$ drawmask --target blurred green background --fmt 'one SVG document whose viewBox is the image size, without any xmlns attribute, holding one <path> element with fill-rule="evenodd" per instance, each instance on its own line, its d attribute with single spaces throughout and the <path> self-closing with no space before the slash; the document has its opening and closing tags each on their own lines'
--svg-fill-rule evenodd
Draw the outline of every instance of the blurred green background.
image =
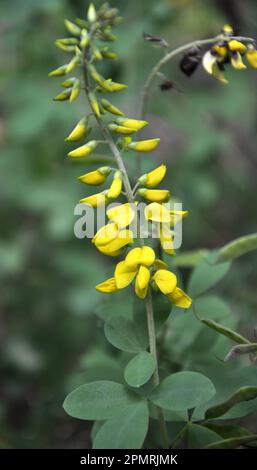
<svg viewBox="0 0 257 470">
<path fill-rule="evenodd" d="M 0 336 L 1 360 L 0 414 L 1 418 L 0 446 L 29 448 L 88 447 L 90 423 L 71 419 L 62 410 L 62 401 L 76 379 L 74 374 L 95 365 L 98 356 L 108 349 L 115 363 L 115 351 L 104 339 L 101 316 L 94 316 L 103 298 L 93 287 L 111 273 L 113 261 L 99 255 L 88 241 L 76 239 L 73 233 L 75 203 L 87 192 L 76 180 L 82 169 L 66 160 L 67 148 L 64 139 L 84 112 L 83 94 L 78 104 L 53 103 L 52 99 L 58 92 L 58 81 L 48 79 L 48 72 L 63 63 L 63 55 L 52 44 L 57 37 L 65 37 L 63 18 L 85 17 L 87 2 L 83 0 L 0 0 L 0 53 L 1 57 L 0 138 L 1 153 L 0 166 Z M 157 81 L 152 93 L 149 114 L 150 125 L 145 136 L 162 137 L 158 152 L 144 159 L 145 168 L 153 167 L 157 162 L 164 162 L 170 166 L 166 183 L 174 196 L 181 198 L 190 215 L 183 228 L 183 250 L 218 247 L 241 235 L 256 231 L 257 123 L 257 71 L 249 69 L 244 72 L 226 71 L 230 86 L 222 87 L 199 69 L 191 79 L 183 76 L 174 62 L 165 68 L 166 75 L 175 81 L 180 91 L 160 92 Z M 257 6 L 255 0 L 161 0 L 119 1 L 110 0 L 111 5 L 119 8 L 125 21 L 116 29 L 120 40 L 112 47 L 121 56 L 118 61 L 110 63 L 104 74 L 129 85 L 128 90 L 116 97 L 116 104 L 132 116 L 137 113 L 138 97 L 147 74 L 163 52 L 142 40 L 142 31 L 164 36 L 172 47 L 197 39 L 216 35 L 225 22 L 232 23 L 241 35 L 257 37 Z M 235 314 L 240 315 L 242 330 L 249 333 L 255 324 L 256 300 L 256 255 L 251 254 L 236 262 L 219 291 L 229 302 Z"/>
</svg>

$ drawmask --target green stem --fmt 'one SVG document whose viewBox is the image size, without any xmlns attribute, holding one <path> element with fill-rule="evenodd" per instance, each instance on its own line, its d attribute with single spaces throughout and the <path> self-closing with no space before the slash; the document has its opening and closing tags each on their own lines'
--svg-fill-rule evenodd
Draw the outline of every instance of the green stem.
<svg viewBox="0 0 257 470">
<path fill-rule="evenodd" d="M 158 361 L 156 343 L 156 337 L 154 317 L 153 306 L 151 291 L 148 290 L 146 301 L 147 320 L 150 352 L 154 358 L 156 365 L 153 377 L 153 382 L 154 386 L 158 386 L 160 382 L 159 378 Z M 169 449 L 169 439 L 168 435 L 163 411 L 160 407 L 156 406 L 155 408 L 159 422 L 161 437 L 162 435 L 163 446 L 165 449 Z"/>
</svg>

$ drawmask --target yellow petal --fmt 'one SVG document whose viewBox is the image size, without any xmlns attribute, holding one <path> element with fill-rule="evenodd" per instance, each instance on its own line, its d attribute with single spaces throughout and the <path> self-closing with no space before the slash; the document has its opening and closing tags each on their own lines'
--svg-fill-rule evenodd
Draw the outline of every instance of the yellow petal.
<svg viewBox="0 0 257 470">
<path fill-rule="evenodd" d="M 175 290 L 177 283 L 177 278 L 175 274 L 167 270 L 162 269 L 157 271 L 156 272 L 153 277 L 154 280 L 161 292 L 166 295 L 171 293 Z"/>
<path fill-rule="evenodd" d="M 103 205 L 107 202 L 107 197 L 105 192 L 101 192 L 87 197 L 80 200 L 80 203 L 82 203 L 90 205 L 95 208 L 95 207 L 99 207 Z"/>
<path fill-rule="evenodd" d="M 144 127 L 149 123 L 146 121 L 134 119 L 124 118 L 118 118 L 114 120 L 116 123 L 124 127 L 130 128 L 137 131 L 141 130 Z"/>
<path fill-rule="evenodd" d="M 96 288 L 99 292 L 108 293 L 112 293 L 118 291 L 118 290 L 115 279 L 114 277 L 109 279 L 97 285 Z"/>
<path fill-rule="evenodd" d="M 157 270 L 166 269 L 168 269 L 168 265 L 162 260 L 158 259 L 155 259 L 154 265 Z"/>
<path fill-rule="evenodd" d="M 227 85 L 229 83 L 228 81 L 225 77 L 222 71 L 219 67 L 217 63 L 216 62 L 213 66 L 212 73 L 213 77 L 215 78 L 221 83 L 225 85 Z"/>
<path fill-rule="evenodd" d="M 257 69 L 257 50 L 252 46 L 248 46 L 248 48 L 246 56 L 249 63 L 251 67 Z"/>
<path fill-rule="evenodd" d="M 243 70 L 247 68 L 243 62 L 242 59 L 241 54 L 239 52 L 235 52 L 233 55 L 233 57 L 231 59 L 231 63 L 233 67 L 237 70 Z"/>
<path fill-rule="evenodd" d="M 233 52 L 235 51 L 241 53 L 245 53 L 247 49 L 247 48 L 242 42 L 235 40 L 230 40 L 228 44 L 229 49 Z"/>
<path fill-rule="evenodd" d="M 101 114 L 99 105 L 97 100 L 94 95 L 95 94 L 89 93 L 88 96 L 89 101 L 92 109 L 96 116 L 99 117 L 100 117 Z"/>
<path fill-rule="evenodd" d="M 211 76 L 213 73 L 213 67 L 216 63 L 217 59 L 216 55 L 211 52 L 212 51 L 207 51 L 204 55 L 202 60 L 202 64 L 207 73 L 209 73 Z"/>
<path fill-rule="evenodd" d="M 161 224 L 160 229 L 160 239 L 161 245 L 163 249 L 166 254 L 173 255 L 174 253 L 173 243 L 173 239 L 172 234 L 170 230 L 169 225 L 165 224 Z"/>
<path fill-rule="evenodd" d="M 119 232 L 117 225 L 113 223 L 109 223 L 98 230 L 94 237 L 93 236 L 92 243 L 93 243 L 98 247 L 107 245 L 111 242 L 118 236 Z"/>
<path fill-rule="evenodd" d="M 125 261 L 126 265 L 130 268 L 136 269 L 140 263 L 140 258 L 142 250 L 142 248 L 141 247 L 137 247 L 130 250 L 125 259 Z"/>
<path fill-rule="evenodd" d="M 127 87 L 129 86 L 124 84 L 111 81 L 110 86 L 111 86 L 111 90 L 112 92 L 121 91 L 124 89 L 129 88 Z"/>
<path fill-rule="evenodd" d="M 81 181 L 81 182 L 90 185 L 99 185 L 103 184 L 106 180 L 110 172 L 111 171 L 109 167 L 102 167 L 97 170 L 87 173 L 77 178 Z"/>
<path fill-rule="evenodd" d="M 155 258 L 155 254 L 154 250 L 150 247 L 146 246 L 142 247 L 138 247 L 131 250 L 130 250 L 125 259 L 127 266 L 131 267 L 136 269 L 139 265 L 151 266 L 154 262 Z"/>
<path fill-rule="evenodd" d="M 107 194 L 108 198 L 112 199 L 113 198 L 117 198 L 120 194 L 122 190 L 122 175 L 120 171 L 116 171 L 118 172 L 115 172 L 113 180 L 111 185 L 109 189 Z"/>
<path fill-rule="evenodd" d="M 222 29 L 222 32 L 229 35 L 233 35 L 234 32 L 232 26 L 228 24 L 225 24 Z"/>
<path fill-rule="evenodd" d="M 212 50 L 218 54 L 218 56 L 222 57 L 226 57 L 226 56 L 228 52 L 227 46 L 222 44 L 222 45 L 219 44 L 212 46 Z"/>
<path fill-rule="evenodd" d="M 126 135 L 130 135 L 138 131 L 136 130 L 138 129 L 123 126 L 112 123 L 110 123 L 109 125 L 108 123 L 108 128 L 112 131 L 113 131 L 119 134 Z"/>
<path fill-rule="evenodd" d="M 128 144 L 128 148 L 140 152 L 150 152 L 156 149 L 160 141 L 159 137 L 155 139 L 145 140 L 144 141 L 132 142 Z"/>
<path fill-rule="evenodd" d="M 145 215 L 146 220 L 150 220 L 156 222 L 164 222 L 162 223 L 169 222 L 171 221 L 170 211 L 167 210 L 165 206 L 155 202 L 146 206 L 144 213 Z"/>
<path fill-rule="evenodd" d="M 68 156 L 74 158 L 82 158 L 90 154 L 95 149 L 97 145 L 97 141 L 93 140 L 86 144 L 77 148 L 74 150 L 68 153 Z"/>
<path fill-rule="evenodd" d="M 62 66 L 57 68 L 57 69 L 52 70 L 48 75 L 49 77 L 53 77 L 57 76 L 57 77 L 66 75 L 66 71 L 67 67 L 68 64 L 66 64 Z"/>
<path fill-rule="evenodd" d="M 139 298 L 144 299 L 146 296 L 148 288 L 150 277 L 150 273 L 149 269 L 144 266 L 140 266 L 139 271 L 136 278 L 135 289 L 136 294 Z"/>
<path fill-rule="evenodd" d="M 120 289 L 122 289 L 128 286 L 133 280 L 136 274 L 136 270 L 129 267 L 127 265 L 125 262 L 126 261 L 122 261 L 117 264 L 114 275 L 117 287 Z"/>
<path fill-rule="evenodd" d="M 187 217 L 189 213 L 188 211 L 177 211 L 171 210 L 170 213 L 170 222 L 171 226 L 173 226 L 175 225 L 183 219 Z"/>
<path fill-rule="evenodd" d="M 152 189 L 141 188 L 138 192 L 141 196 L 150 201 L 157 202 L 164 202 L 170 199 L 170 193 L 168 190 L 156 189 Z"/>
<path fill-rule="evenodd" d="M 163 164 L 158 167 L 152 171 L 140 177 L 138 181 L 142 184 L 148 188 L 153 188 L 159 184 L 163 179 L 165 176 L 167 168 L 164 164 Z"/>
<path fill-rule="evenodd" d="M 107 210 L 107 215 L 108 219 L 116 223 L 119 227 L 119 228 L 123 228 L 131 224 L 131 223 L 134 219 L 135 215 L 136 207 L 134 204 L 126 203 L 127 204 L 118 205 L 112 208 Z"/>
<path fill-rule="evenodd" d="M 133 232 L 129 230 L 125 229 L 120 231 L 118 236 L 109 243 L 103 246 L 97 246 L 98 250 L 103 253 L 110 256 L 118 256 L 120 253 L 121 248 L 131 243 L 133 243 Z"/>
<path fill-rule="evenodd" d="M 140 264 L 151 267 L 150 266 L 154 263 L 155 259 L 155 254 L 154 250 L 150 247 L 146 246 L 143 246 L 141 249 L 140 260 Z"/>
<path fill-rule="evenodd" d="M 87 120 L 86 118 L 82 118 L 78 123 L 69 135 L 65 140 L 68 141 L 75 142 L 83 139 L 86 137 L 88 130 L 87 124 Z"/>
<path fill-rule="evenodd" d="M 172 303 L 178 307 L 186 309 L 190 307 L 192 303 L 192 299 L 182 290 L 180 288 L 176 288 L 173 292 L 167 295 L 167 297 Z"/>
<path fill-rule="evenodd" d="M 111 103 L 107 100 L 102 98 L 101 103 L 103 107 L 103 108 L 112 114 L 120 116 L 122 116 L 125 114 L 121 111 Z"/>
</svg>

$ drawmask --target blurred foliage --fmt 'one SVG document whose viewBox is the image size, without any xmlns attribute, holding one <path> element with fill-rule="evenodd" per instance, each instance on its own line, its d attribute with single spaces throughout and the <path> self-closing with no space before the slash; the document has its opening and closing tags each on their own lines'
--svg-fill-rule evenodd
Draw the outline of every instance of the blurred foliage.
<svg viewBox="0 0 257 470">
<path fill-rule="evenodd" d="M 0 447 L 89 447 L 90 423 L 73 420 L 63 412 L 61 405 L 66 394 L 77 385 L 97 378 L 123 380 L 120 364 L 125 365 L 132 356 L 128 353 L 120 353 L 105 340 L 102 320 L 108 315 L 132 316 L 132 309 L 121 292 L 110 302 L 94 291 L 94 286 L 110 272 L 112 262 L 92 251 L 88 242 L 74 238 L 74 206 L 85 190 L 74 180 L 81 172 L 81 166 L 67 162 L 64 138 L 83 112 L 83 99 L 77 105 L 54 104 L 52 98 L 58 90 L 55 82 L 48 79 L 47 72 L 61 63 L 61 54 L 53 46 L 56 36 L 64 36 L 63 17 L 78 17 L 86 8 L 85 0 L 11 0 L 1 0 L 0 9 L 1 60 L 0 137 L 1 152 L 0 167 L 0 273 L 1 401 L 0 408 L 1 422 Z M 172 195 L 182 199 L 191 216 L 184 223 L 184 250 L 220 247 L 238 236 L 256 231 L 257 118 L 256 71 L 230 73 L 230 86 L 224 89 L 199 70 L 190 81 L 178 71 L 177 62 L 167 66 L 165 72 L 177 84 L 180 91 L 160 92 L 157 81 L 152 94 L 149 115 L 151 125 L 144 135 L 157 135 L 161 137 L 157 158 L 170 166 L 169 176 Z M 129 90 L 118 98 L 120 107 L 133 116 L 137 110 L 138 97 L 148 71 L 160 56 L 160 51 L 143 42 L 141 33 L 145 31 L 165 37 L 171 47 L 195 39 L 216 35 L 223 23 L 231 21 L 240 33 L 257 37 L 257 9 L 255 0 L 208 1 L 200 0 L 147 0 L 124 2 L 112 0 L 111 5 L 120 9 L 126 23 L 118 27 L 119 40 L 115 47 L 121 59 L 110 65 L 112 78 L 129 83 Z M 169 350 L 163 352 L 167 360 L 163 367 L 171 372 L 185 368 L 203 371 L 211 378 L 215 376 L 216 358 L 229 350 L 227 339 L 219 338 L 200 323 L 190 312 L 179 314 L 174 310 L 167 329 Z M 212 295 L 207 318 L 218 319 L 227 317 L 228 303 L 232 313 L 223 324 L 233 328 L 239 323 L 243 332 L 252 337 L 257 305 L 256 292 L 256 255 L 251 254 L 237 260 L 217 290 L 226 299 L 226 303 Z M 156 155 L 144 159 L 145 169 L 153 166 Z M 204 314 L 205 297 L 201 296 L 197 301 Z M 188 278 L 188 268 L 183 268 L 184 280 Z M 133 169 L 132 159 L 126 163 Z"/>
</svg>

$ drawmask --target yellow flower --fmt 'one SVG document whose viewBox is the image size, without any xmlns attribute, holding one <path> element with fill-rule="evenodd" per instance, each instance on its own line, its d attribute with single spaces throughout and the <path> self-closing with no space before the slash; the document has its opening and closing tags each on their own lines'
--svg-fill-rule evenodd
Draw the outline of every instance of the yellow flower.
<svg viewBox="0 0 257 470">
<path fill-rule="evenodd" d="M 166 171 L 167 170 L 166 165 L 163 164 L 161 165 L 150 172 L 143 175 L 138 179 L 139 183 L 142 184 L 148 188 L 153 188 L 157 186 L 163 179 L 165 177 Z"/>
<path fill-rule="evenodd" d="M 109 80 L 110 84 L 111 92 L 122 91 L 124 89 L 128 88 L 128 85 L 123 84 L 115 82 L 114 82 L 111 80 Z"/>
<path fill-rule="evenodd" d="M 160 269 L 154 274 L 153 279 L 155 283 L 163 294 L 168 298 L 168 300 L 178 307 L 185 309 L 189 308 L 192 304 L 192 300 L 184 291 L 177 287 L 177 279 L 175 274 L 171 272 L 166 270 Z"/>
<path fill-rule="evenodd" d="M 90 185 L 100 185 L 104 183 L 109 175 L 111 170 L 110 168 L 106 166 L 107 167 L 102 167 L 97 170 L 87 173 L 77 178 L 81 181 L 81 182 Z"/>
<path fill-rule="evenodd" d="M 145 246 L 142 247 L 138 247 L 131 250 L 127 255 L 125 259 L 126 264 L 127 266 L 133 268 L 137 268 L 139 264 L 140 265 L 144 265 L 148 267 L 149 267 L 154 263 L 155 259 L 155 253 L 154 251 L 151 247 Z"/>
<path fill-rule="evenodd" d="M 149 269 L 142 265 L 141 265 L 138 272 L 136 279 L 135 286 L 135 291 L 136 295 L 143 300 L 146 296 L 150 279 L 150 273 Z"/>
<path fill-rule="evenodd" d="M 116 223 L 109 223 L 98 230 L 94 237 L 93 236 L 92 243 L 93 243 L 98 247 L 104 246 L 112 242 L 119 234 L 119 229 Z"/>
<path fill-rule="evenodd" d="M 150 201 L 159 202 L 164 202 L 170 199 L 170 193 L 168 190 L 164 190 L 160 189 L 159 190 L 155 189 L 150 189 L 142 188 L 138 190 L 138 192 L 141 196 Z"/>
<path fill-rule="evenodd" d="M 224 75 L 220 67 L 222 66 L 222 62 L 218 60 L 218 56 L 216 52 L 215 51 L 209 50 L 204 55 L 202 60 L 202 64 L 207 73 L 211 75 L 218 80 L 223 84 L 228 84 L 228 82 L 224 76 Z"/>
<path fill-rule="evenodd" d="M 130 230 L 124 229 L 119 232 L 118 236 L 111 241 L 105 245 L 102 246 L 98 245 L 97 247 L 100 252 L 109 256 L 117 256 L 121 253 L 121 249 L 125 246 L 129 244 L 133 243 L 133 232 Z"/>
<path fill-rule="evenodd" d="M 163 205 L 156 202 L 155 202 L 148 205 L 147 205 L 144 212 L 146 220 L 150 220 L 154 222 L 165 223 L 171 222 L 170 221 L 170 213 L 168 209 Z"/>
<path fill-rule="evenodd" d="M 95 208 L 95 207 L 99 207 L 103 205 L 108 201 L 106 191 L 103 191 L 103 192 L 92 195 L 84 198 L 80 200 L 80 203 L 82 203 L 90 205 Z"/>
<path fill-rule="evenodd" d="M 73 71 L 77 66 L 80 62 L 81 58 L 81 52 L 78 48 L 76 49 L 77 53 L 76 54 L 67 65 L 66 70 L 66 72 L 67 74 Z"/>
<path fill-rule="evenodd" d="M 122 174 L 120 171 L 116 171 L 114 175 L 112 183 L 108 191 L 107 196 L 107 197 L 111 199 L 116 198 L 120 195 L 122 188 Z"/>
<path fill-rule="evenodd" d="M 83 139 L 86 137 L 88 130 L 87 124 L 87 120 L 88 119 L 84 118 L 80 120 L 72 131 L 65 140 L 68 141 L 75 142 Z"/>
<path fill-rule="evenodd" d="M 168 224 L 161 224 L 160 227 L 160 239 L 161 245 L 165 253 L 170 255 L 174 255 L 173 240 L 172 233 L 170 229 Z"/>
<path fill-rule="evenodd" d="M 257 51 L 254 47 L 253 45 L 248 45 L 246 56 L 249 63 L 251 67 L 257 69 Z"/>
<path fill-rule="evenodd" d="M 138 131 L 140 130 L 148 124 L 148 122 L 143 120 L 132 119 L 128 118 L 118 118 L 114 121 L 118 124 L 125 127 Z"/>
<path fill-rule="evenodd" d="M 109 125 L 108 123 L 108 128 L 113 131 L 119 134 L 126 135 L 130 135 L 138 131 L 135 129 L 128 127 L 123 126 L 112 123 L 110 123 Z"/>
<path fill-rule="evenodd" d="M 101 283 L 96 286 L 96 290 L 100 291 L 98 292 L 108 293 L 112 293 L 118 291 L 115 280 L 114 276 L 113 278 L 108 279 L 105 281 Z"/>
<path fill-rule="evenodd" d="M 134 219 L 136 211 L 136 204 L 124 203 L 126 204 L 119 205 L 107 210 L 107 216 L 109 220 L 116 223 L 120 229 L 126 227 L 131 224 L 131 223 Z"/>
<path fill-rule="evenodd" d="M 101 102 L 101 104 L 105 110 L 106 110 L 112 114 L 120 116 L 122 116 L 125 114 L 121 111 L 115 106 L 107 100 L 106 99 L 102 99 Z"/>
<path fill-rule="evenodd" d="M 141 141 L 136 142 L 132 142 L 128 144 L 128 148 L 139 152 L 150 152 L 156 149 L 160 141 L 159 137 L 155 139 L 152 139 Z"/>
<path fill-rule="evenodd" d="M 228 46 L 230 50 L 230 51 L 234 52 L 245 53 L 247 51 L 247 47 L 241 42 L 237 40 L 234 39 L 228 42 Z"/>
<path fill-rule="evenodd" d="M 224 33 L 224 34 L 229 36 L 230 34 L 230 36 L 234 34 L 234 32 L 232 26 L 228 24 L 225 24 L 222 29 L 222 33 Z"/>
<path fill-rule="evenodd" d="M 98 143 L 97 141 L 93 140 L 89 142 L 88 143 L 73 150 L 68 153 L 68 156 L 74 158 L 81 158 L 86 156 L 90 154 L 96 147 Z"/>
<path fill-rule="evenodd" d="M 231 58 L 231 63 L 234 68 L 238 70 L 243 70 L 247 68 L 244 63 L 243 64 L 242 58 L 240 53 L 236 51 L 237 52 L 234 52 L 232 57 Z"/>
</svg>

